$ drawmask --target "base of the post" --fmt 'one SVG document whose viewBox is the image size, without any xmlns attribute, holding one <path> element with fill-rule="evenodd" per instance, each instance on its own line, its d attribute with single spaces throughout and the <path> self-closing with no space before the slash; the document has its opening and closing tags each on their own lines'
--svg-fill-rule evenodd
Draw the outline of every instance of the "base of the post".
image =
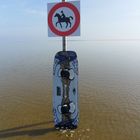
<svg viewBox="0 0 140 140">
<path fill-rule="evenodd" d="M 56 129 L 65 129 L 63 130 L 68 129 L 76 129 L 77 127 L 77 125 L 73 125 L 71 122 L 67 123 L 61 122 L 63 123 L 60 123 L 56 125 L 55 126 Z"/>
</svg>

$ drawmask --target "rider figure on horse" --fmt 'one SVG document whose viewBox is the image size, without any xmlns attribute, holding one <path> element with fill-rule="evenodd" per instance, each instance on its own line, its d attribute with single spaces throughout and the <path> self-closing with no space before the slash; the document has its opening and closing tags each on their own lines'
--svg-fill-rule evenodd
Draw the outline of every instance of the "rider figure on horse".
<svg viewBox="0 0 140 140">
<path fill-rule="evenodd" d="M 66 17 L 62 9 L 61 14 L 61 18 L 64 20 Z"/>
</svg>

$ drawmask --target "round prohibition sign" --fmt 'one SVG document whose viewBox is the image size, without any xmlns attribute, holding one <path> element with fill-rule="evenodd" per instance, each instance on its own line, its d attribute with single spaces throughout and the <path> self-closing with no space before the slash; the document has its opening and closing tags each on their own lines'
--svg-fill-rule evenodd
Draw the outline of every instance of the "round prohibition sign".
<svg viewBox="0 0 140 140">
<path fill-rule="evenodd" d="M 74 32 L 75 32 L 78 27 L 80 23 L 80 15 L 78 10 L 73 4 L 66 2 L 61 2 L 63 3 L 59 3 L 54 6 L 50 11 L 48 15 L 48 23 L 49 27 L 53 33 L 57 34 L 55 35 L 64 36 L 68 36 Z M 73 26 L 70 30 L 66 31 L 61 31 L 55 28 L 53 24 L 53 15 L 57 9 L 61 8 L 64 7 L 71 9 L 74 13 L 75 17 L 75 22 Z"/>
</svg>

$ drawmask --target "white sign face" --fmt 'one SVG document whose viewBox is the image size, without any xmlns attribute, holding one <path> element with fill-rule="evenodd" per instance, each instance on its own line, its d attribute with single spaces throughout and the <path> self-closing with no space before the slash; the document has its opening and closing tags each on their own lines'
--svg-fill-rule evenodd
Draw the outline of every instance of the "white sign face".
<svg viewBox="0 0 140 140">
<path fill-rule="evenodd" d="M 62 36 L 80 36 L 80 1 L 71 1 L 73 2 L 68 2 L 52 3 L 48 3 L 48 35 L 49 37 Z"/>
</svg>

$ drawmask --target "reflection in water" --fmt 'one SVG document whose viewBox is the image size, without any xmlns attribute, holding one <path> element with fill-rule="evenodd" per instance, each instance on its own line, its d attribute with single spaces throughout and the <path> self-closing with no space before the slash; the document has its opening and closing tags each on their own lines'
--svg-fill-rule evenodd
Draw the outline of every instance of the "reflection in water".
<svg viewBox="0 0 140 140">
<path fill-rule="evenodd" d="M 0 131 L 0 138 L 8 138 L 18 136 L 25 136 L 23 135 L 34 136 L 43 135 L 48 133 L 51 132 L 56 131 L 54 127 L 50 128 L 36 129 L 33 128 L 34 127 L 42 125 L 49 123 L 49 122 L 41 122 L 43 123 L 38 123 L 34 124 L 21 126 L 17 127 L 4 130 Z M 27 128 L 32 128 L 31 130 L 24 130 Z M 51 122 L 53 121 L 49 121 Z"/>
<path fill-rule="evenodd" d="M 11 131 L 15 131 L 18 130 L 32 127 L 42 125 L 49 123 L 52 123 L 52 121 L 48 122 L 44 122 L 33 124 L 20 126 L 12 128 L 7 129 L 5 130 L 1 130 L 0 133 Z"/>
<path fill-rule="evenodd" d="M 140 139 L 140 93 L 139 95 L 140 87 L 140 55 L 139 42 L 113 42 L 94 42 L 89 42 L 69 42 L 68 48 L 77 52 L 79 60 L 79 71 L 80 69 L 79 77 L 79 91 L 80 113 L 80 120 L 78 129 L 71 132 L 67 131 L 56 131 L 53 126 L 53 122 L 49 121 L 53 120 L 52 109 L 52 67 L 54 54 L 60 49 L 58 41 L 55 43 L 51 42 L 52 47 L 50 50 L 50 45 L 45 46 L 40 44 L 37 46 L 34 45 L 26 47 L 19 46 L 13 47 L 11 46 L 1 47 L 0 58 L 0 133 L 0 139 L 14 140 L 16 139 L 29 139 L 34 136 L 37 136 L 40 140 L 47 139 L 62 140 L 67 138 L 83 140 L 89 139 L 104 140 L 136 140 Z"/>
</svg>

